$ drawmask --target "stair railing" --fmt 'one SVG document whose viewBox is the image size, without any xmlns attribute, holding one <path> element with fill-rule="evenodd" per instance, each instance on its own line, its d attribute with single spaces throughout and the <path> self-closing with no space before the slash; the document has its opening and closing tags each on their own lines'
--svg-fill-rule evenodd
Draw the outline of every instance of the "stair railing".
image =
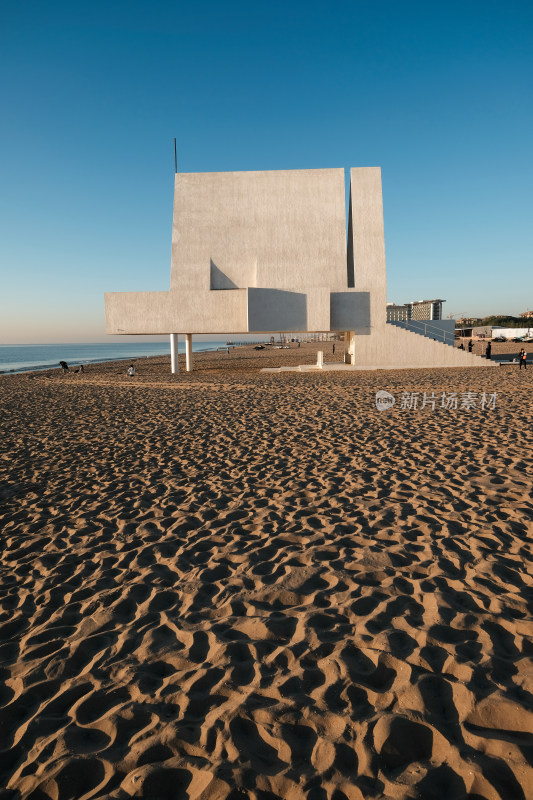
<svg viewBox="0 0 533 800">
<path fill-rule="evenodd" d="M 387 322 L 406 329 L 409 330 L 411 325 L 411 330 L 416 333 L 421 333 L 420 329 L 423 324 L 424 330 L 423 336 L 428 336 L 428 329 L 430 329 L 430 336 L 437 336 L 441 337 L 443 343 L 447 343 L 447 336 L 448 338 L 448 343 L 454 344 L 455 338 L 455 334 L 437 327 L 423 320 L 388 320 Z"/>
</svg>

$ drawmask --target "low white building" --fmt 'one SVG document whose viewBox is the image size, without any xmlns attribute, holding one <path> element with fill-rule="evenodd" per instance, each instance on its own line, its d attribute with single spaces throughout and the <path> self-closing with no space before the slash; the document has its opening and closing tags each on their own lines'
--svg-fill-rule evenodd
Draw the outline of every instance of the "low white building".
<svg viewBox="0 0 533 800">
<path fill-rule="evenodd" d="M 512 340 L 514 338 L 527 337 L 525 338 L 533 337 L 533 327 L 525 328 L 494 327 L 492 329 L 492 338 L 501 337 Z"/>
</svg>

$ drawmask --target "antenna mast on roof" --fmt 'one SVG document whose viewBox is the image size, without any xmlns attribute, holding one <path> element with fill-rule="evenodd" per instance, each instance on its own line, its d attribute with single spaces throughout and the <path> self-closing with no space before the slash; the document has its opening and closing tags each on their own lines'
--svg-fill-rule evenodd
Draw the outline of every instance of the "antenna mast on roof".
<svg viewBox="0 0 533 800">
<path fill-rule="evenodd" d="M 175 165 L 175 174 L 177 174 L 177 153 L 176 138 L 174 138 L 174 147 Z"/>
</svg>

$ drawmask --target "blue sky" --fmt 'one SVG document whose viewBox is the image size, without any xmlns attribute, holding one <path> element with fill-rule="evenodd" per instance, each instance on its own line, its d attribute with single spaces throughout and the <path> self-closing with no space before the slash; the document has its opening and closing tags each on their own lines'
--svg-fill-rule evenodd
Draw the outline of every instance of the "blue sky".
<svg viewBox="0 0 533 800">
<path fill-rule="evenodd" d="M 389 301 L 401 302 L 430 297 L 446 298 L 445 314 L 519 313 L 533 306 L 533 4 L 528 0 L 424 0 L 347 0 L 184 2 L 5 0 L 0 5 L 0 67 L 3 78 L 0 99 L 0 342 L 104 341 L 103 292 L 169 288 L 173 177 L 173 137 L 177 137 L 179 170 L 186 172 L 365 166 L 382 167 Z"/>
</svg>

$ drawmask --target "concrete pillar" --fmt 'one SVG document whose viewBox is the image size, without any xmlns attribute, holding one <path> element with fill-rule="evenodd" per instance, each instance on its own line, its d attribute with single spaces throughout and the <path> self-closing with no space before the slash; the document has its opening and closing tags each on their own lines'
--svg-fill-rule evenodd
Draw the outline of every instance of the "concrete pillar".
<svg viewBox="0 0 533 800">
<path fill-rule="evenodd" d="M 344 363 L 346 364 L 350 364 L 349 346 L 350 340 L 350 336 L 349 332 L 344 331 Z"/>
<path fill-rule="evenodd" d="M 355 365 L 355 333 L 352 331 L 344 331 L 344 363 L 346 364 Z"/>
<path fill-rule="evenodd" d="M 171 373 L 174 374 L 178 373 L 178 334 L 170 334 L 171 360 Z"/>
<path fill-rule="evenodd" d="M 317 366 L 321 369 L 323 368 L 324 358 L 324 356 L 323 351 L 318 351 L 317 354 Z"/>
<path fill-rule="evenodd" d="M 191 372 L 193 368 L 192 363 L 192 334 L 186 334 L 186 371 Z"/>
</svg>

